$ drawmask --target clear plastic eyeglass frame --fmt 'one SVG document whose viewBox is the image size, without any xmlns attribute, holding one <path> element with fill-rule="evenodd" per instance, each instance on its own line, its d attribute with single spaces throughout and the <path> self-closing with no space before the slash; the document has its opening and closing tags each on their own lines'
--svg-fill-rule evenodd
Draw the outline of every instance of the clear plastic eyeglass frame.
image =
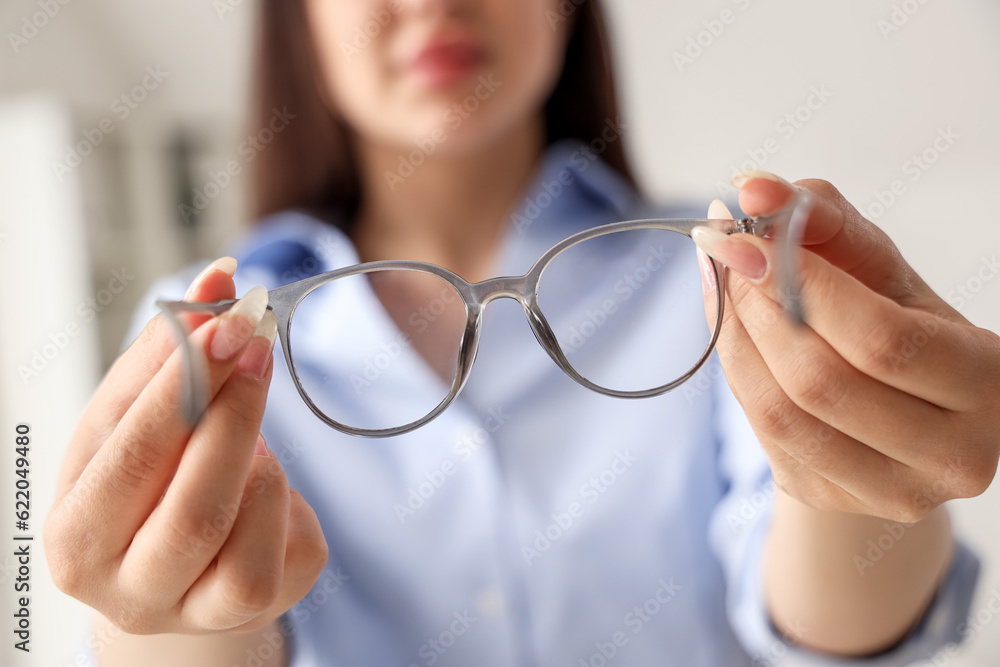
<svg viewBox="0 0 1000 667">
<path fill-rule="evenodd" d="M 485 305 L 498 298 L 512 298 L 522 306 L 534 336 L 563 372 L 588 389 L 609 396 L 621 398 L 648 398 L 666 393 L 687 381 L 702 367 L 712 353 L 722 328 L 726 287 L 725 274 L 714 261 L 708 263 L 715 275 L 716 320 L 708 345 L 696 363 L 685 373 L 667 384 L 639 391 L 614 390 L 596 384 L 580 375 L 569 363 L 538 305 L 537 292 L 540 276 L 548 264 L 563 251 L 581 242 L 610 233 L 646 229 L 669 230 L 690 237 L 695 226 L 708 226 L 728 234 L 745 233 L 772 238 L 778 243 L 775 268 L 786 311 L 796 323 L 804 322 L 797 275 L 793 262 L 793 252 L 800 240 L 811 206 L 809 196 L 801 190 L 794 194 L 784 208 L 770 216 L 735 220 L 717 219 L 652 219 L 621 221 L 594 227 L 571 235 L 545 252 L 524 275 L 492 278 L 478 283 L 470 283 L 445 268 L 428 263 L 412 261 L 378 261 L 359 264 L 316 275 L 268 291 L 268 308 L 276 315 L 278 335 L 289 372 L 300 396 L 318 418 L 331 427 L 346 434 L 364 437 L 388 437 L 416 430 L 441 414 L 458 395 L 467 381 L 477 353 Z M 347 426 L 327 416 L 306 393 L 295 370 L 289 334 L 293 315 L 300 302 L 316 288 L 339 278 L 389 269 L 430 273 L 450 283 L 464 300 L 467 318 L 460 347 L 456 375 L 445 398 L 424 417 L 398 427 L 379 429 L 366 429 Z M 209 404 L 205 395 L 207 373 L 204 357 L 193 354 L 177 313 L 198 312 L 219 315 L 230 309 L 235 300 L 201 303 L 157 299 L 157 303 L 178 333 L 188 380 L 183 401 L 185 415 L 193 426 Z"/>
</svg>

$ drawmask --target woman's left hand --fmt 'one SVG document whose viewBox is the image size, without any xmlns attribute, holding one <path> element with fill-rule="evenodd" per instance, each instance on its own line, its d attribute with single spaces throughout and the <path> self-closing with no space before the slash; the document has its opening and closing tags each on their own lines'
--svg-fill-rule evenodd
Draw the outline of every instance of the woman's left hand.
<svg viewBox="0 0 1000 667">
<path fill-rule="evenodd" d="M 743 234 L 726 235 L 702 228 L 694 234 L 702 250 L 729 267 L 725 316 L 718 348 L 727 380 L 765 449 L 778 487 L 814 508 L 867 514 L 911 524 L 948 499 L 979 495 L 992 483 L 1000 453 L 1000 336 L 974 326 L 926 285 L 905 261 L 889 238 L 848 203 L 831 184 L 817 179 L 792 183 L 760 171 L 734 175 L 742 209 L 750 216 L 770 214 L 782 207 L 795 187 L 810 191 L 814 204 L 796 257 L 806 326 L 797 325 L 785 313 L 779 300 L 780 286 L 773 269 L 774 247 L 770 240 Z M 712 202 L 709 218 L 731 218 L 721 202 Z M 705 308 L 714 313 L 715 296 L 708 288 Z"/>
</svg>

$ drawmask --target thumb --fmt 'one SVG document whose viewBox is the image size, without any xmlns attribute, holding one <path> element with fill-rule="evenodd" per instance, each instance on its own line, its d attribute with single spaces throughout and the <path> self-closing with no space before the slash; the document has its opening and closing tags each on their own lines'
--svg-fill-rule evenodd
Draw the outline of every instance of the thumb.
<svg viewBox="0 0 1000 667">
<path fill-rule="evenodd" d="M 231 257 L 222 257 L 209 264 L 191 283 L 184 297 L 185 302 L 210 302 L 235 298 L 235 284 L 233 279 L 237 266 L 237 260 Z M 187 331 L 192 331 L 211 318 L 209 314 L 193 312 L 189 313 L 181 313 L 180 316 L 187 327 Z"/>
</svg>

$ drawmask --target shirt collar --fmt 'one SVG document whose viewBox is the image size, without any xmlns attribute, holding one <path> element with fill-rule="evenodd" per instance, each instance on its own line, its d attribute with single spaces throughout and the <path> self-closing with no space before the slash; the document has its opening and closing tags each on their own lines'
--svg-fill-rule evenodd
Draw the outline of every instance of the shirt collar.
<svg viewBox="0 0 1000 667">
<path fill-rule="evenodd" d="M 578 226 L 581 221 L 595 215 L 621 219 L 639 206 L 638 194 L 626 179 L 602 160 L 599 155 L 607 150 L 607 143 L 603 139 L 587 144 L 575 139 L 564 139 L 551 145 L 545 153 L 531 185 L 526 192 L 514 205 L 509 215 L 511 227 L 517 232 L 524 233 L 531 229 L 546 226 Z M 614 135 L 618 142 L 621 136 Z"/>
<path fill-rule="evenodd" d="M 607 143 L 602 137 L 588 144 L 575 139 L 564 139 L 550 145 L 543 155 L 531 184 L 517 200 L 509 212 L 506 236 L 497 270 L 508 272 L 515 269 L 526 270 L 525 258 L 578 230 L 606 222 L 625 219 L 640 207 L 640 199 L 629 182 L 601 159 L 600 155 L 607 150 Z M 358 263 L 358 254 L 349 238 L 336 226 L 301 211 L 285 211 L 270 216 L 260 221 L 248 236 L 231 251 L 240 261 L 240 276 L 252 284 L 262 284 L 269 289 L 313 275 Z M 620 133 L 609 119 L 608 126 L 612 141 L 622 141 Z"/>
</svg>

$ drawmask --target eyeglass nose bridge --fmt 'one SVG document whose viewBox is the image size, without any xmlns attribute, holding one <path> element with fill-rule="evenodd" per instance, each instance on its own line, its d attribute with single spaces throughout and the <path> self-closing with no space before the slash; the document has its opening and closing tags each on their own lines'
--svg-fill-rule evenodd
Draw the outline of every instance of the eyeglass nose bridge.
<svg viewBox="0 0 1000 667">
<path fill-rule="evenodd" d="M 510 298 L 516 300 L 523 306 L 530 301 L 533 286 L 529 284 L 529 275 L 507 276 L 497 277 L 469 285 L 469 290 L 472 302 L 481 308 L 492 301 L 501 298 Z"/>
<path fill-rule="evenodd" d="M 469 285 L 469 293 L 465 296 L 475 309 L 476 329 L 481 325 L 481 319 L 486 305 L 492 301 L 503 298 L 513 299 L 521 305 L 533 333 L 540 344 L 557 364 L 576 379 L 577 375 L 569 366 L 551 329 L 542 313 L 538 310 L 536 292 L 538 274 L 533 271 L 521 276 L 507 276 L 495 278 Z M 589 386 L 588 382 L 580 378 L 583 382 Z"/>
<path fill-rule="evenodd" d="M 496 299 L 509 298 L 516 300 L 523 309 L 530 328 L 536 339 L 554 362 L 575 381 L 599 393 L 614 396 L 632 397 L 637 392 L 620 392 L 604 388 L 583 377 L 567 360 L 550 326 L 537 306 L 536 290 L 539 273 L 534 269 L 526 275 L 498 277 L 467 285 L 465 297 L 475 310 L 471 316 L 466 337 L 468 345 L 464 348 L 459 373 L 460 386 L 464 386 L 478 351 L 479 333 L 481 329 L 482 314 L 487 304 Z"/>
</svg>

